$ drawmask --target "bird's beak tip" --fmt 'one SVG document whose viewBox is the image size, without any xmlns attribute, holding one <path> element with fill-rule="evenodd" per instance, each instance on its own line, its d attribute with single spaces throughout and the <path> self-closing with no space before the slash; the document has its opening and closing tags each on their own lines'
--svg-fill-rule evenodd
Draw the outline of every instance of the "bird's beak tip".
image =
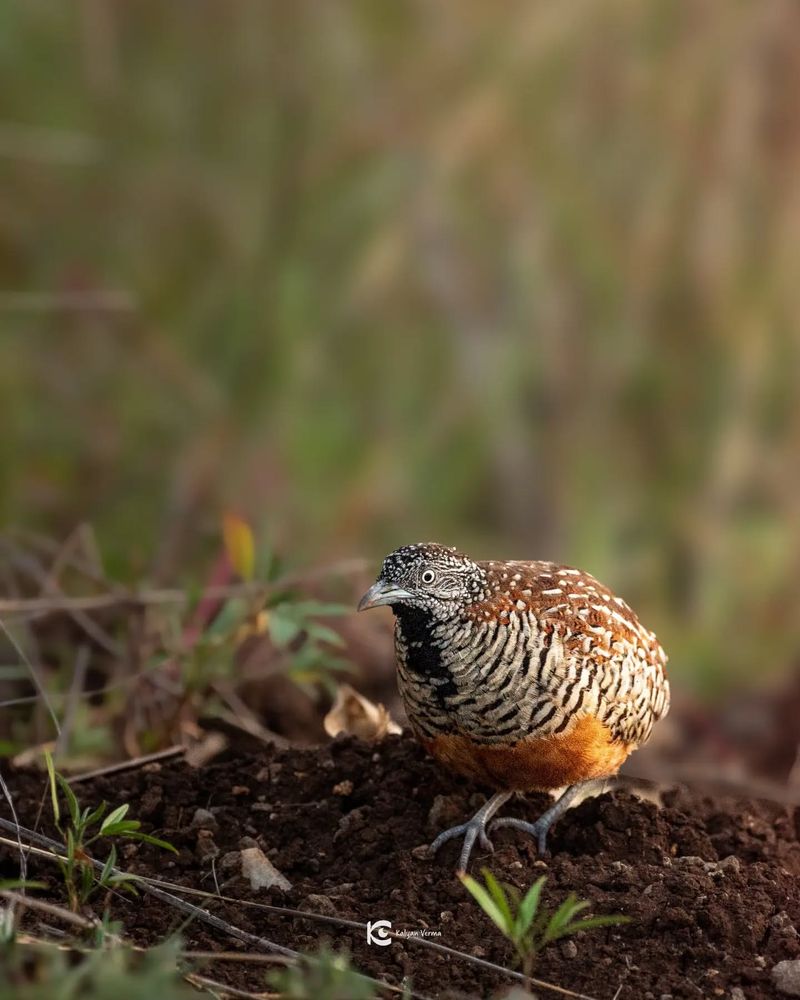
<svg viewBox="0 0 800 1000">
<path fill-rule="evenodd" d="M 378 581 L 363 595 L 357 606 L 357 612 L 377 607 L 391 605 L 407 599 L 411 596 L 407 591 L 388 582 Z"/>
</svg>

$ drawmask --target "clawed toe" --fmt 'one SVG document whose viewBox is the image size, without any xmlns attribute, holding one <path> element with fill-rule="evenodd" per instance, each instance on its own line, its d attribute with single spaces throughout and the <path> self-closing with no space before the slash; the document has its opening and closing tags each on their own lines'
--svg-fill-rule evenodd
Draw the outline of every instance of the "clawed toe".
<svg viewBox="0 0 800 1000">
<path fill-rule="evenodd" d="M 439 834 L 430 846 L 429 851 L 430 855 L 434 855 L 445 842 L 463 836 L 464 842 L 459 860 L 458 871 L 463 872 L 467 870 L 468 862 L 476 841 L 480 843 L 481 847 L 491 853 L 494 848 L 486 832 L 485 823 L 474 819 L 448 829 Z"/>
<path fill-rule="evenodd" d="M 546 841 L 549 824 L 545 825 L 538 821 L 534 823 L 530 823 L 520 819 L 510 817 L 495 819 L 491 825 L 492 828 L 504 827 L 511 827 L 522 830 L 535 838 L 539 855 L 546 854 Z"/>
<path fill-rule="evenodd" d="M 510 798 L 511 793 L 506 791 L 497 793 L 483 805 L 473 817 L 466 822 L 448 829 L 439 834 L 430 846 L 429 855 L 435 854 L 443 844 L 452 839 L 463 836 L 464 842 L 459 860 L 458 872 L 466 872 L 470 856 L 476 841 L 480 843 L 481 847 L 489 852 L 493 851 L 493 846 L 486 832 L 486 825 L 500 806 Z"/>
</svg>

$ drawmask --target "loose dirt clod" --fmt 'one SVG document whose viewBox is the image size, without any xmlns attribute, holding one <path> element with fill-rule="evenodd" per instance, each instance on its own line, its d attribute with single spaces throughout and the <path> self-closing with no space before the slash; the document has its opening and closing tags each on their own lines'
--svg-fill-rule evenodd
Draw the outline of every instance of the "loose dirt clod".
<svg viewBox="0 0 800 1000">
<path fill-rule="evenodd" d="M 535 971 L 540 978 L 603 1000 L 641 1000 L 669 995 L 675 1000 L 733 1000 L 737 988 L 747 1000 L 775 1000 L 792 994 L 777 992 L 776 969 L 785 977 L 800 960 L 800 809 L 678 789 L 664 792 L 662 808 L 619 791 L 583 802 L 554 827 L 549 841 L 552 854 L 538 860 L 531 839 L 512 829 L 496 831 L 494 855 L 477 849 L 471 870 L 489 867 L 496 877 L 522 890 L 545 874 L 544 904 L 551 910 L 570 892 L 590 901 L 593 914 L 624 913 L 632 923 L 591 932 L 574 939 L 575 948 L 547 946 Z M 210 864 L 195 853 L 199 830 L 191 824 L 197 809 L 208 809 L 215 818 L 216 873 L 224 880 L 242 869 L 232 861 L 241 850 L 256 850 L 256 841 L 269 844 L 267 862 L 291 885 L 276 897 L 240 878 L 222 891 L 249 900 L 302 908 L 361 922 L 390 920 L 394 930 L 427 928 L 441 933 L 435 942 L 510 968 L 512 951 L 454 876 L 458 844 L 448 844 L 432 859 L 423 847 L 432 837 L 427 821 L 436 803 L 457 821 L 469 816 L 485 791 L 439 770 L 412 739 L 391 737 L 376 745 L 342 737 L 318 749 L 287 748 L 248 756 L 229 754 L 198 770 L 177 761 L 164 763 L 159 773 L 136 770 L 81 783 L 76 790 L 82 804 L 130 801 L 132 814 L 153 785 L 164 787 L 143 829 L 172 842 L 181 853 L 176 857 L 143 843 L 129 863 L 136 872 L 203 889 L 209 888 Z M 305 919 L 285 917 L 218 900 L 214 912 L 227 921 L 299 950 L 315 949 L 324 936 L 335 949 L 348 949 L 360 970 L 398 985 L 409 974 L 417 991 L 433 997 L 486 996 L 512 988 L 510 978 L 405 940 L 384 948 L 368 944 L 365 931 Z M 143 946 L 157 942 L 182 925 L 183 917 L 144 895 L 133 901 L 114 896 L 111 917 L 122 922 L 130 938 Z M 16 772 L 9 781 L 22 824 L 35 825 L 45 779 L 34 772 Z M 231 964 L 214 970 L 225 982 L 254 992 L 264 989 L 258 970 Z M 509 803 L 506 814 L 534 820 L 550 799 L 535 795 Z M 187 947 L 218 948 L 230 944 L 193 922 L 186 927 Z M 61 901 L 61 887 L 54 868 L 31 856 L 29 878 L 50 878 L 49 899 Z M 16 876 L 16 853 L 6 848 L 0 856 L 0 877 Z M 261 795 L 272 805 L 271 813 L 251 810 Z M 351 795 L 334 794 L 333 788 L 352 781 Z M 234 795 L 234 786 L 249 788 L 249 795 Z"/>
</svg>

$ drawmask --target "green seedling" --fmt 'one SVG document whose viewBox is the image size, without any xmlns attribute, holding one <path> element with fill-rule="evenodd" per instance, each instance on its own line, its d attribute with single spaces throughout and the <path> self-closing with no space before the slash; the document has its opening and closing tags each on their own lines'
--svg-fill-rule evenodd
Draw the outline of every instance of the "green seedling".
<svg viewBox="0 0 800 1000">
<path fill-rule="evenodd" d="M 139 821 L 126 818 L 129 808 L 127 803 L 108 811 L 108 804 L 103 802 L 95 808 L 87 807 L 82 810 L 72 789 L 64 777 L 55 770 L 51 754 L 45 754 L 54 821 L 65 842 L 65 859 L 59 862 L 71 909 L 76 912 L 98 888 L 125 890 L 135 895 L 134 879 L 129 875 L 114 872 L 117 860 L 116 846 L 112 841 L 103 869 L 98 877 L 87 849 L 101 839 L 125 838 L 151 844 L 176 853 L 175 847 L 167 842 L 142 832 Z M 58 796 L 59 788 L 66 801 L 68 822 L 62 825 L 62 814 Z"/>
<path fill-rule="evenodd" d="M 460 875 L 461 881 L 486 914 L 513 946 L 524 975 L 530 976 L 539 954 L 551 942 L 578 932 L 627 923 L 630 918 L 620 915 L 608 915 L 575 919 L 577 915 L 589 907 L 589 901 L 581 901 L 571 892 L 552 914 L 541 906 L 541 894 L 547 878 L 542 876 L 522 895 L 512 886 L 500 884 L 488 869 L 483 868 L 484 886 L 468 875 Z"/>
</svg>

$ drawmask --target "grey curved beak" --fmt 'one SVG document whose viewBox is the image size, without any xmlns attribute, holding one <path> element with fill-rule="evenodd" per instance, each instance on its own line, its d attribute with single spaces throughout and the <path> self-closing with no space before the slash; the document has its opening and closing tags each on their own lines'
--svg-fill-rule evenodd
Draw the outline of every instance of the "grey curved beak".
<svg viewBox="0 0 800 1000">
<path fill-rule="evenodd" d="M 365 593 L 359 602 L 357 608 L 358 612 L 376 607 L 390 605 L 409 599 L 412 595 L 407 591 L 389 582 L 379 580 Z"/>
</svg>

